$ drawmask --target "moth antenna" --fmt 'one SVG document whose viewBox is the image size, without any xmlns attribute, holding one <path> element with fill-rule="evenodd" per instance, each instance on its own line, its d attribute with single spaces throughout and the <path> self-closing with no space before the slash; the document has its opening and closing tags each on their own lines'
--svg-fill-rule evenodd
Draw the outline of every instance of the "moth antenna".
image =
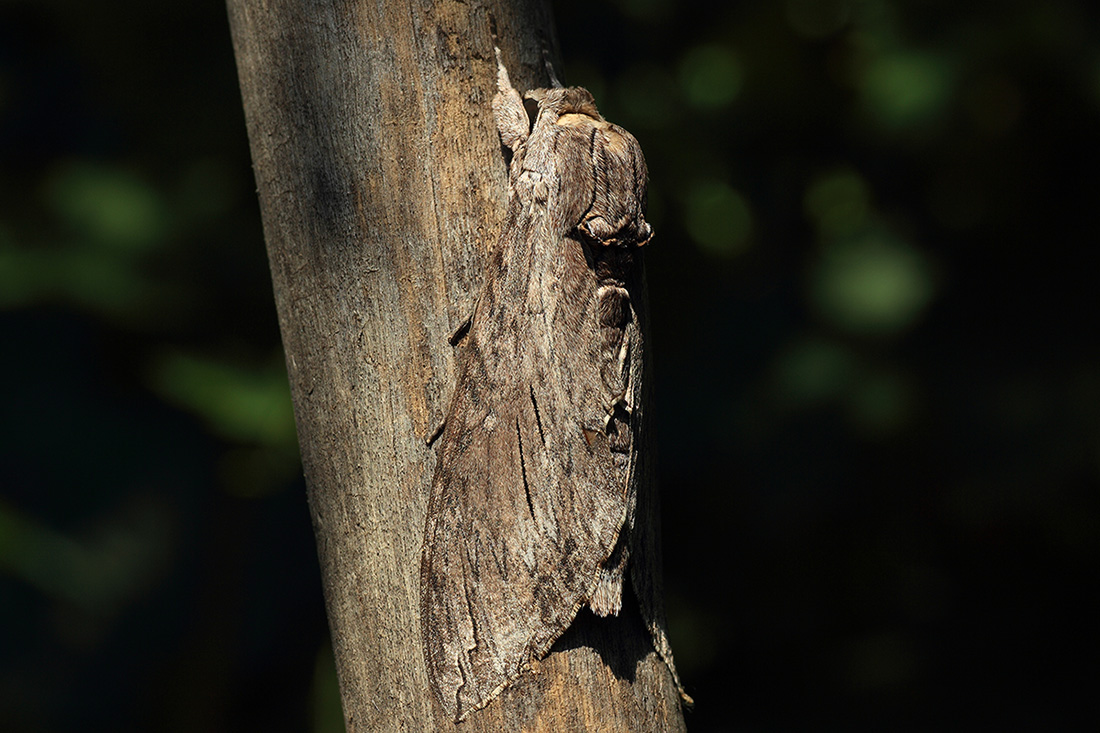
<svg viewBox="0 0 1100 733">
<path fill-rule="evenodd" d="M 542 51 L 543 60 L 552 88 L 564 88 L 564 86 L 556 75 L 554 69 L 549 48 L 544 45 Z"/>
</svg>

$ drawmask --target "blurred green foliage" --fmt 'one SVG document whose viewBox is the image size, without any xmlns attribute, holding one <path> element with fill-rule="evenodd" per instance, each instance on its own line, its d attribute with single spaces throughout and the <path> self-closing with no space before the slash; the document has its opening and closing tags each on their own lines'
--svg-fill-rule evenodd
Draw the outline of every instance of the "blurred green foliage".
<svg viewBox="0 0 1100 733">
<path fill-rule="evenodd" d="M 918 250 L 883 233 L 871 231 L 862 237 L 827 244 L 813 267 L 813 280 L 810 286 L 809 301 L 825 319 L 843 330 L 852 332 L 873 331 L 889 333 L 897 331 L 913 323 L 932 298 L 933 290 L 930 269 Z"/>
<path fill-rule="evenodd" d="M 720 109 L 727 106 L 737 97 L 742 85 L 743 70 L 738 60 L 728 47 L 717 44 L 696 46 L 688 50 L 679 65 L 679 84 L 685 99 L 690 105 L 703 109 Z"/>
<path fill-rule="evenodd" d="M 1082 0 L 961 4 L 907 0 L 764 0 L 726 4 L 618 0 L 555 3 L 567 82 L 589 87 L 605 116 L 636 133 L 648 157 L 655 242 L 647 255 L 655 349 L 667 597 L 677 661 L 696 704 L 692 730 L 971 728 L 1079 729 L 1095 714 L 1097 577 L 1100 542 L 1100 357 L 1095 289 L 1100 102 L 1100 16 Z M 4 341 L 4 439 L 0 483 L 0 717 L 6 730 L 339 730 L 341 718 L 224 8 L 213 0 L 180 5 L 11 1 L 0 5 L 0 331 Z"/>
<path fill-rule="evenodd" d="M 152 369 L 151 383 L 154 389 L 168 401 L 184 408 L 205 419 L 212 432 L 228 440 L 246 443 L 268 444 L 292 451 L 296 445 L 292 408 L 284 367 L 281 362 L 261 371 L 255 368 L 244 368 L 212 359 L 205 359 L 185 354 L 171 353 L 163 356 Z"/>
<path fill-rule="evenodd" d="M 729 185 L 721 182 L 703 180 L 694 184 L 687 192 L 684 215 L 684 226 L 696 244 L 704 251 L 718 255 L 733 256 L 739 254 L 747 247 L 752 221 L 752 216 L 744 197 Z"/>
<path fill-rule="evenodd" d="M 1096 647 L 1089 620 L 1100 608 L 1093 579 L 1100 556 L 1100 404 L 1095 295 L 1098 92 L 1098 15 L 1085 2 L 921 3 L 898 0 L 793 0 L 720 4 L 620 0 L 612 5 L 558 5 L 567 81 L 592 87 L 605 116 L 635 132 L 648 156 L 655 240 L 647 256 L 654 323 L 668 599 L 673 641 L 697 706 L 688 723 L 696 730 L 881 729 L 990 725 L 1076 728 L 1095 714 L 1086 702 L 1097 674 L 1083 649 Z M 571 29 L 601 28 L 599 42 Z"/>
</svg>

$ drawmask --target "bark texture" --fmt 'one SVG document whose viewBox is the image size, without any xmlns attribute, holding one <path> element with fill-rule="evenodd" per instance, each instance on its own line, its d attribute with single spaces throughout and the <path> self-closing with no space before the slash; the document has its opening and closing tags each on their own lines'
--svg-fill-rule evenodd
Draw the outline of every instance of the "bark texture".
<svg viewBox="0 0 1100 733">
<path fill-rule="evenodd" d="M 473 312 L 485 256 L 499 234 L 507 202 L 507 171 L 491 110 L 497 74 L 489 18 L 494 18 L 504 56 L 518 88 L 547 86 L 541 47 L 553 45 L 550 12 L 540 0 L 483 3 L 439 0 L 305 3 L 288 0 L 229 0 L 228 6 L 248 129 L 347 726 L 350 731 L 461 729 L 465 731 L 682 730 L 683 722 L 676 685 L 654 649 L 632 598 L 618 618 L 598 620 L 585 611 L 542 662 L 489 705 L 456 727 L 431 698 L 421 646 L 419 612 L 419 559 L 429 489 L 436 457 L 424 442 L 444 413 L 455 382 L 455 357 L 447 337 Z"/>
</svg>

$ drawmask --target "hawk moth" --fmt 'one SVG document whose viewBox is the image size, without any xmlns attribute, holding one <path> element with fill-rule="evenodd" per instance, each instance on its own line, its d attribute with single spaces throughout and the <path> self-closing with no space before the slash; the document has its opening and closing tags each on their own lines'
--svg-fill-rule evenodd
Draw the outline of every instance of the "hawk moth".
<svg viewBox="0 0 1100 733">
<path fill-rule="evenodd" d="M 583 606 L 602 616 L 619 614 L 631 555 L 653 553 L 654 527 L 637 527 L 643 417 L 644 305 L 637 301 L 642 275 L 639 253 L 653 235 L 645 216 L 647 169 L 639 144 L 630 133 L 602 119 L 589 92 L 581 88 L 535 89 L 524 95 L 534 109 L 531 117 L 511 83 L 497 48 L 498 92 L 492 104 L 501 142 L 511 151 L 507 218 L 489 262 L 482 291 L 459 348 L 459 378 L 439 437 L 438 462 L 431 489 L 421 564 L 421 618 L 425 661 L 437 700 L 456 723 L 488 703 L 560 637 Z M 656 648 L 678 683 L 659 608 L 658 592 L 643 563 L 635 559 L 634 590 Z"/>
</svg>

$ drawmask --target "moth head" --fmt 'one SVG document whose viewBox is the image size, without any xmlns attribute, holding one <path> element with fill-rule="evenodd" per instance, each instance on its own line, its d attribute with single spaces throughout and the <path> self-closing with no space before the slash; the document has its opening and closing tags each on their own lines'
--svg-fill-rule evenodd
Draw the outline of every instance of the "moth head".
<svg viewBox="0 0 1100 733">
<path fill-rule="evenodd" d="M 570 88 L 535 89 L 524 93 L 524 106 L 527 111 L 532 130 L 541 115 L 550 115 L 554 122 L 567 115 L 582 115 L 597 121 L 604 121 L 598 110 L 593 97 L 589 91 L 580 87 L 568 87 Z"/>
</svg>

